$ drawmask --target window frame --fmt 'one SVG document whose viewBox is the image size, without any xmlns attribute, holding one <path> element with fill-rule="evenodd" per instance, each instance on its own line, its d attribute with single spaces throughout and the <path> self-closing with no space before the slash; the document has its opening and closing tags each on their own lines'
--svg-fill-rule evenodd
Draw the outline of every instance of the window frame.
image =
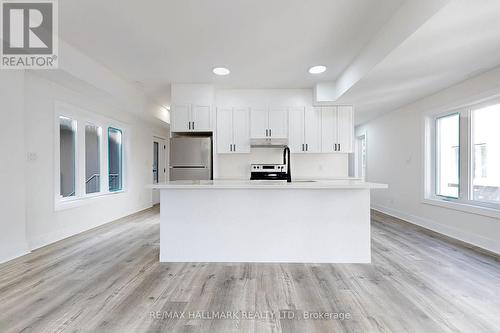
<svg viewBox="0 0 500 333">
<path fill-rule="evenodd" d="M 91 202 L 95 199 L 111 195 L 115 195 L 123 193 L 127 191 L 127 153 L 126 155 L 128 125 L 85 110 L 64 102 L 56 101 L 55 106 L 54 125 L 55 123 L 54 150 L 54 210 L 57 211 L 77 207 Z M 60 197 L 60 150 L 59 117 L 65 117 L 70 118 L 76 122 L 76 173 L 75 196 L 69 197 Z M 100 192 L 86 194 L 85 177 L 85 164 L 86 160 L 85 155 L 85 126 L 89 124 L 100 127 L 101 133 L 99 145 L 100 183 Z M 122 134 L 122 145 L 121 149 L 122 157 L 122 186 L 121 190 L 113 191 L 109 191 L 108 176 L 109 172 L 108 157 L 108 136 L 103 134 L 109 127 L 119 129 Z"/>
<path fill-rule="evenodd" d="M 123 154 L 124 148 L 123 149 L 124 143 L 124 137 L 123 130 L 119 128 L 112 126 L 108 126 L 107 129 L 107 146 L 108 156 L 107 160 L 108 168 L 107 178 L 108 182 L 108 192 L 114 193 L 123 191 L 124 185 L 124 152 Z M 110 145 L 109 138 L 111 129 L 112 130 L 120 132 L 121 137 L 120 152 L 120 185 L 121 183 L 120 189 L 115 190 L 111 190 L 109 187 L 110 167 L 110 161 L 109 157 Z"/>
<path fill-rule="evenodd" d="M 423 201 L 424 203 L 467 212 L 496 218 L 500 218 L 500 203 L 491 203 L 473 200 L 472 190 L 473 188 L 473 157 L 474 151 L 472 133 L 472 111 L 500 103 L 500 98 L 495 97 L 453 108 L 437 111 L 427 113 L 424 118 L 424 172 Z M 459 113 L 460 118 L 459 129 L 459 141 L 460 145 L 459 152 L 459 194 L 458 198 L 442 196 L 437 194 L 437 189 L 436 178 L 437 174 L 436 151 L 436 120 L 443 117 Z"/>
<path fill-rule="evenodd" d="M 462 173 L 461 167 L 462 145 L 461 138 L 462 120 L 462 116 L 460 112 L 447 112 L 447 113 L 436 115 L 433 119 L 433 184 L 433 192 L 435 196 L 443 199 L 444 200 L 459 200 L 462 196 L 462 181 L 461 177 Z M 438 120 L 444 118 L 459 115 L 458 135 L 459 143 L 458 159 L 459 163 L 458 170 L 458 195 L 457 197 L 442 195 L 444 194 L 438 194 L 438 165 L 437 134 L 438 130 L 436 126 Z"/>
</svg>

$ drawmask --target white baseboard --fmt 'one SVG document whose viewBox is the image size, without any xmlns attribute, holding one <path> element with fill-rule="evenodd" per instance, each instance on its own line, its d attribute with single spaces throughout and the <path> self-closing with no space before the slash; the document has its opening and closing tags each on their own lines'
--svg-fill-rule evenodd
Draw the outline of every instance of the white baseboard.
<svg viewBox="0 0 500 333">
<path fill-rule="evenodd" d="M 450 237 L 478 247 L 497 254 L 500 254 L 500 242 L 496 240 L 491 239 L 478 235 L 469 233 L 459 229 L 451 227 L 435 221 L 410 214 L 408 214 L 396 209 L 372 203 L 371 206 L 372 209 L 395 217 L 408 222 Z"/>
<path fill-rule="evenodd" d="M 5 252 L 3 253 L 2 254 L 0 258 L 0 264 L 4 263 L 19 257 L 27 254 L 30 253 L 30 252 L 27 246 L 20 249 L 14 251 L 10 251 L 6 253 Z"/>
</svg>

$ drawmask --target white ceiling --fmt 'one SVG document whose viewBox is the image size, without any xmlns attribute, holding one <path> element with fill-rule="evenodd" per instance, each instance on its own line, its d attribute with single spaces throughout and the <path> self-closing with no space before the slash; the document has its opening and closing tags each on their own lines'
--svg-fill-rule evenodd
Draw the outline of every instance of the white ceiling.
<svg viewBox="0 0 500 333">
<path fill-rule="evenodd" d="M 139 81 L 149 95 L 164 105 L 169 103 L 169 86 L 171 82 L 186 83 L 213 83 L 230 88 L 303 88 L 312 87 L 316 80 L 335 80 L 371 38 L 393 14 L 401 4 L 402 0 L 212 0 L 139 1 L 124 0 L 65 0 L 59 2 L 60 22 L 60 34 L 63 39 L 130 81 Z M 328 71 L 318 77 L 308 73 L 306 69 L 315 64 L 328 65 Z M 232 73 L 224 77 L 215 77 L 211 71 L 214 66 L 227 66 Z"/>
<path fill-rule="evenodd" d="M 146 1 L 124 0 L 65 0 L 59 2 L 60 34 L 63 39 L 131 82 L 138 82 L 152 99 L 165 106 L 170 103 L 170 83 L 210 83 L 229 88 L 310 88 L 319 81 L 335 81 L 364 50 L 367 45 L 406 2 L 416 1 L 429 2 L 441 0 L 209 0 L 154 0 Z M 422 25 L 340 97 L 340 103 L 353 103 L 356 107 L 356 123 L 363 122 L 440 90 L 500 64 L 500 0 L 450 0 L 446 6 Z M 318 64 L 328 65 L 328 71 L 316 77 L 306 72 L 309 67 Z M 210 70 L 216 66 L 225 66 L 231 70 L 231 75 L 217 78 Z"/>
<path fill-rule="evenodd" d="M 356 107 L 356 123 L 362 123 L 441 90 L 492 68 L 500 65 L 500 0 L 453 0 L 436 14 L 381 62 L 357 84 L 338 100 L 344 103 L 354 103 Z"/>
</svg>

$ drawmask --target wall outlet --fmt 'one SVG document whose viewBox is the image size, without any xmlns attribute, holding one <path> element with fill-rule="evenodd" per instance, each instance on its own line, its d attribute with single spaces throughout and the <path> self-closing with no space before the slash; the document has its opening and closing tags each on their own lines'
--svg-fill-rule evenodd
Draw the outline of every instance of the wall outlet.
<svg viewBox="0 0 500 333">
<path fill-rule="evenodd" d="M 28 161 L 36 161 L 38 158 L 37 153 L 35 152 L 28 152 L 27 157 Z"/>
</svg>

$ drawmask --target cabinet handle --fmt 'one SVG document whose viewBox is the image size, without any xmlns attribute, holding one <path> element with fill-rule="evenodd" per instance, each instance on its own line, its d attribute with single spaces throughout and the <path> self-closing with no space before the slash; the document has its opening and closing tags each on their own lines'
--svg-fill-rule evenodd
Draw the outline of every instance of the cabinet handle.
<svg viewBox="0 0 500 333">
<path fill-rule="evenodd" d="M 266 129 L 266 137 L 268 137 L 268 129 Z"/>
<path fill-rule="evenodd" d="M 338 151 L 341 151 L 341 144 L 338 144 Z"/>
<path fill-rule="evenodd" d="M 302 151 L 304 151 L 304 144 L 302 144 Z"/>
<path fill-rule="evenodd" d="M 334 144 L 334 151 L 337 151 L 337 144 Z"/>
<path fill-rule="evenodd" d="M 192 128 L 194 131 L 195 127 L 195 123 L 193 120 L 192 124 Z"/>
<path fill-rule="evenodd" d="M 232 144 L 230 144 L 230 152 L 232 152 Z"/>
<path fill-rule="evenodd" d="M 233 144 L 233 152 L 236 152 L 236 144 Z"/>
<path fill-rule="evenodd" d="M 269 136 L 272 137 L 272 129 L 269 129 Z"/>
<path fill-rule="evenodd" d="M 191 122 L 188 122 L 188 128 L 190 131 L 191 127 Z"/>
<path fill-rule="evenodd" d="M 308 151 L 308 144 L 306 144 L 306 151 Z"/>
</svg>

